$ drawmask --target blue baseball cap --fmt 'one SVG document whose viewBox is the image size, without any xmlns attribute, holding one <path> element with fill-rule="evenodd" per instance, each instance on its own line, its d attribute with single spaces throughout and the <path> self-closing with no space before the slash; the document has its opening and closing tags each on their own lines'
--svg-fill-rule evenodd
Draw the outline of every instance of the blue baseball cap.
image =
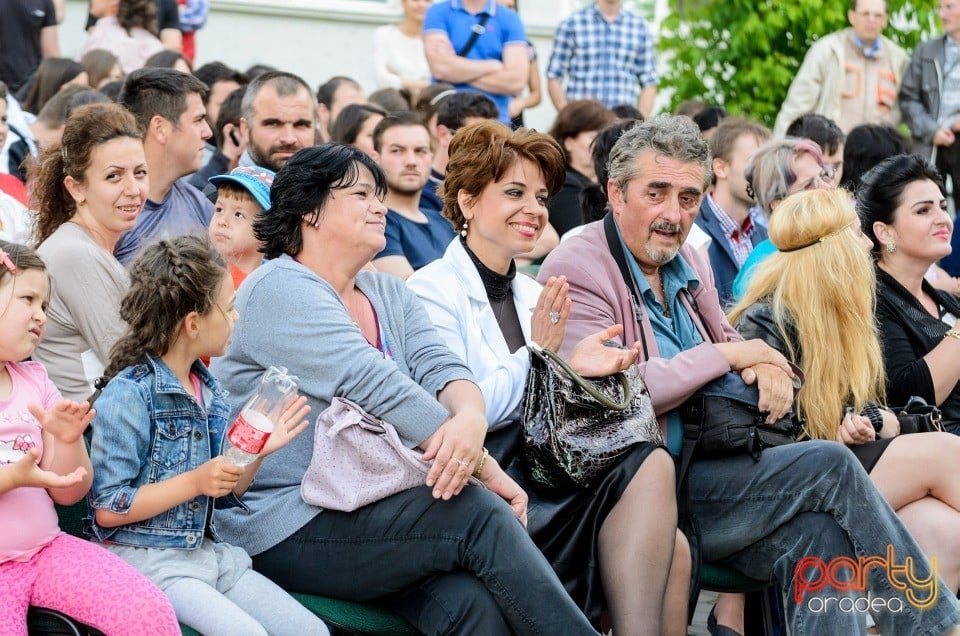
<svg viewBox="0 0 960 636">
<path fill-rule="evenodd" d="M 270 191 L 275 175 L 273 171 L 257 166 L 243 166 L 234 168 L 229 174 L 213 176 L 208 179 L 210 183 L 216 186 L 229 182 L 238 184 L 249 192 L 264 211 L 268 211 L 271 207 Z"/>
</svg>

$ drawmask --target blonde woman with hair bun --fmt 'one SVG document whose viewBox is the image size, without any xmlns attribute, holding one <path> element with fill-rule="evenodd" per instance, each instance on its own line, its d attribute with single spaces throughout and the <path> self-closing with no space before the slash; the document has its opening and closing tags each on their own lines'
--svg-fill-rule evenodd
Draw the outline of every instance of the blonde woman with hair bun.
<svg viewBox="0 0 960 636">
<path fill-rule="evenodd" d="M 791 195 L 780 204 L 770 223 L 770 240 L 778 247 L 752 279 L 742 300 L 730 312 L 729 319 L 745 338 L 761 338 L 805 371 L 806 383 L 797 398 L 796 407 L 804 421 L 802 438 L 833 440 L 846 444 L 860 460 L 876 486 L 928 555 L 937 557 L 940 579 L 956 594 L 960 580 L 960 485 L 951 475 L 960 458 L 960 437 L 947 433 L 924 433 L 901 435 L 898 419 L 881 405 L 885 382 L 882 350 L 873 315 L 876 298 L 876 277 L 870 239 L 862 232 L 860 222 L 846 190 L 813 190 Z"/>
</svg>

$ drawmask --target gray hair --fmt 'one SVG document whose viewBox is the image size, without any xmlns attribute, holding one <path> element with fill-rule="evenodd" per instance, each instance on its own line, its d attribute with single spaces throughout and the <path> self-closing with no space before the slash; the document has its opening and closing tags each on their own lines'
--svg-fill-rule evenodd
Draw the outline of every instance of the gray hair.
<svg viewBox="0 0 960 636">
<path fill-rule="evenodd" d="M 258 76 L 250 82 L 247 86 L 241 102 L 241 116 L 250 124 L 254 116 L 253 103 L 261 90 L 268 85 L 274 89 L 279 97 L 287 97 L 296 95 L 302 90 L 306 92 L 312 104 L 313 98 L 311 88 L 302 78 L 294 74 L 281 71 L 269 71 Z M 314 109 L 313 119 L 317 118 Z"/>
<path fill-rule="evenodd" d="M 772 202 L 784 199 L 788 194 L 790 188 L 797 180 L 794 164 L 796 156 L 805 152 L 811 154 L 818 163 L 822 165 L 823 157 L 821 148 L 809 139 L 788 138 L 771 140 L 762 145 L 750 158 L 745 168 L 745 175 L 749 188 L 748 194 L 752 196 L 765 216 L 770 217 Z"/>
<path fill-rule="evenodd" d="M 712 164 L 709 144 L 703 137 L 697 125 L 690 118 L 679 116 L 661 115 L 635 126 L 623 134 L 616 143 L 611 151 L 608 163 L 609 178 L 614 179 L 623 190 L 627 183 L 638 176 L 637 158 L 644 151 L 652 151 L 658 155 L 689 163 L 698 163 L 703 167 L 705 174 L 704 188 L 712 182 Z"/>
</svg>

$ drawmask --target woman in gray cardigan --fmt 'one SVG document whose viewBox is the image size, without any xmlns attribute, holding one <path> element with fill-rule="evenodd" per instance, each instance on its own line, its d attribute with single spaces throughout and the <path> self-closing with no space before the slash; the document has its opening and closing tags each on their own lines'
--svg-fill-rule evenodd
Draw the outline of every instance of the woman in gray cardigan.
<svg viewBox="0 0 960 636">
<path fill-rule="evenodd" d="M 244 499 L 250 510 L 217 511 L 223 536 L 249 550 L 256 569 L 290 590 L 360 601 L 380 601 L 425 633 L 542 634 L 595 634 L 525 531 L 527 496 L 481 447 L 487 427 L 482 396 L 468 369 L 441 342 L 419 301 L 398 278 L 362 270 L 383 247 L 386 209 L 380 201 L 386 186 L 381 170 L 366 155 L 348 146 L 327 145 L 299 151 L 278 174 L 272 188 L 273 209 L 254 224 L 269 261 L 249 276 L 237 294 L 239 317 L 228 352 L 212 369 L 230 393 L 234 411 L 245 402 L 268 365 L 283 365 L 300 378 L 300 388 L 317 414 L 337 395 L 394 424 L 405 444 L 424 450 L 424 459 L 433 463 L 425 484 L 347 513 L 321 509 L 302 502 L 299 486 L 312 454 L 312 434 L 303 435 L 266 461 Z M 476 474 L 488 489 L 466 486 L 469 475 Z"/>
</svg>

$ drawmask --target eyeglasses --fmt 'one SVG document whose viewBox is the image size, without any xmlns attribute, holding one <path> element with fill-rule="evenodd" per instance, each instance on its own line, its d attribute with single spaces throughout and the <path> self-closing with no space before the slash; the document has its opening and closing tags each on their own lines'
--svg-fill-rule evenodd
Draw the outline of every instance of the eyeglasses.
<svg viewBox="0 0 960 636">
<path fill-rule="evenodd" d="M 229 310 L 225 310 L 219 303 L 220 302 L 215 302 L 214 305 L 219 311 L 224 319 L 228 322 L 232 323 L 235 319 L 237 315 L 236 309 L 233 305 Z"/>
</svg>

